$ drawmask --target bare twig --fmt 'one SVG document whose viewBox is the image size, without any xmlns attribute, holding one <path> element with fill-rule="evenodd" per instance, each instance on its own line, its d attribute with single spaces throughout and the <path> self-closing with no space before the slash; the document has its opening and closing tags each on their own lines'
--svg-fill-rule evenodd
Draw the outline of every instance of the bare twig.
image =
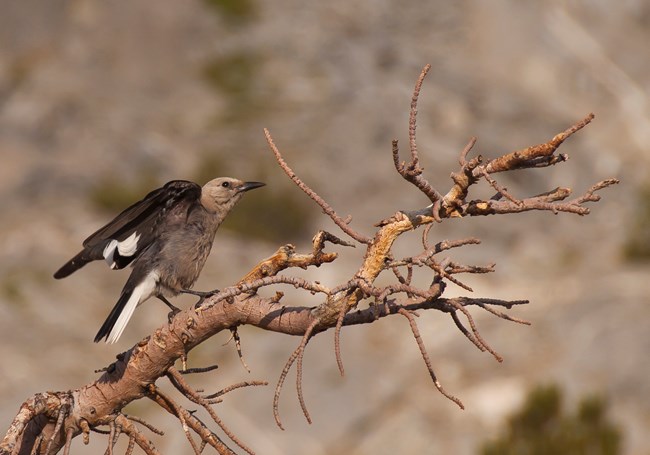
<svg viewBox="0 0 650 455">
<path fill-rule="evenodd" d="M 402 308 L 408 311 L 425 310 L 429 310 L 433 309 L 447 313 L 457 311 L 458 304 L 463 307 L 482 304 L 501 306 L 509 309 L 515 305 L 521 305 L 530 303 L 526 300 L 514 300 L 510 301 L 504 300 L 485 298 L 475 298 L 465 297 L 447 298 L 439 297 L 434 299 L 426 298 L 416 301 L 408 301 L 400 303 L 390 299 L 385 306 L 375 306 L 349 313 L 344 317 L 343 326 L 347 326 L 372 323 L 379 319 L 397 314 Z"/>
<path fill-rule="evenodd" d="M 550 157 L 565 140 L 578 131 L 590 123 L 594 119 L 594 114 L 590 113 L 583 119 L 557 135 L 548 142 L 506 154 L 487 163 L 483 167 L 486 172 L 491 174 L 495 173 L 531 167 L 537 167 L 536 159 Z M 483 169 L 478 169 L 474 170 L 475 177 L 483 173 Z"/>
<path fill-rule="evenodd" d="M 341 355 L 340 340 L 340 336 L 344 318 L 348 309 L 347 306 L 342 306 L 339 313 L 339 316 L 336 322 L 334 338 L 335 344 L 335 355 L 339 372 L 342 377 L 345 375 L 343 363 Z"/>
<path fill-rule="evenodd" d="M 457 327 L 461 332 L 467 338 L 482 352 L 486 350 L 485 346 L 478 341 L 466 328 L 462 323 L 462 322 L 458 316 L 457 311 L 451 311 L 449 314 L 451 315 L 452 319 Z"/>
<path fill-rule="evenodd" d="M 231 327 L 230 329 L 232 334 L 232 338 L 234 339 L 236 348 L 240 362 L 244 368 L 245 368 L 248 373 L 251 373 L 251 371 L 244 359 L 241 347 L 241 340 L 237 330 L 237 327 Z"/>
<path fill-rule="evenodd" d="M 132 434 L 129 438 L 129 442 L 126 450 L 125 455 L 132 455 L 135 445 L 135 438 Z"/>
<path fill-rule="evenodd" d="M 154 433 L 160 436 L 164 436 L 164 432 L 143 419 L 137 416 L 129 415 L 125 415 L 125 417 L 132 421 L 136 422 L 142 425 Z"/>
<path fill-rule="evenodd" d="M 401 308 L 397 311 L 408 319 L 414 337 L 417 343 L 424 361 L 435 386 L 441 394 L 458 405 L 461 409 L 465 409 L 463 403 L 457 398 L 445 391 L 444 389 L 438 380 L 432 367 L 431 361 L 423 342 L 416 322 L 411 313 L 403 308 Z"/>
<path fill-rule="evenodd" d="M 116 442 L 116 438 L 115 425 L 114 421 L 111 421 L 109 424 L 110 431 L 109 432 L 108 442 L 108 446 L 105 452 L 105 455 L 113 455 L 113 448 Z"/>
<path fill-rule="evenodd" d="M 187 423 L 186 416 L 188 413 L 185 409 L 175 402 L 172 398 L 165 394 L 158 388 L 155 389 L 155 394 L 162 398 L 173 411 L 173 412 L 178 418 L 181 424 L 184 433 L 191 446 L 196 454 L 200 454 L 198 447 L 195 442 L 190 432 L 190 428 Z M 182 377 L 179 372 L 178 376 Z M 177 384 L 172 381 L 175 386 Z M 174 369 L 172 367 L 170 370 Z"/>
<path fill-rule="evenodd" d="M 532 324 L 528 321 L 518 318 L 509 315 L 491 308 L 487 302 L 477 302 L 476 305 L 495 315 L 500 318 L 517 323 L 524 325 L 530 325 Z"/>
<path fill-rule="evenodd" d="M 459 157 L 459 164 L 462 166 L 460 167 L 464 167 L 468 164 L 467 160 L 467 156 L 477 142 L 477 138 L 476 137 L 472 137 L 462 151 Z"/>
<path fill-rule="evenodd" d="M 79 426 L 82 432 L 83 437 L 82 438 L 84 445 L 88 445 L 89 443 L 89 438 L 90 428 L 88 423 L 86 419 L 81 419 L 79 422 Z"/>
<path fill-rule="evenodd" d="M 416 141 L 416 126 L 417 104 L 422 84 L 432 65 L 428 64 L 423 68 L 415 86 L 411 101 L 409 119 L 409 143 L 411 154 L 411 162 L 414 167 L 418 167 L 419 163 Z"/>
<path fill-rule="evenodd" d="M 33 446 L 31 452 L 30 450 L 30 455 L 35 455 L 39 453 L 42 442 L 44 438 L 43 434 L 41 432 L 36 438 Z"/>
<path fill-rule="evenodd" d="M 276 423 L 280 429 L 284 430 L 281 421 L 279 413 L 279 401 L 281 390 L 287 375 L 292 365 L 299 357 L 303 355 L 304 349 L 310 338 L 312 333 L 320 322 L 319 318 L 314 320 L 307 328 L 300 344 L 288 359 L 282 371 L 276 387 L 273 403 L 273 412 Z M 308 422 L 311 423 L 311 421 L 302 396 L 301 377 L 297 375 L 297 382 L 298 394 L 302 409 Z"/>
<path fill-rule="evenodd" d="M 364 244 L 370 244 L 370 239 L 362 235 L 351 229 L 345 220 L 338 216 L 331 206 L 327 203 L 314 191 L 305 184 L 288 165 L 283 158 L 274 143 L 269 131 L 265 127 L 264 131 L 267 141 L 280 166 L 293 182 L 304 192 L 322 208 L 324 212 L 328 215 L 341 230 L 357 241 Z"/>
<path fill-rule="evenodd" d="M 225 455 L 236 455 L 216 434 L 211 431 L 196 417 L 183 408 L 177 410 L 182 413 L 186 423 L 200 436 L 202 441 L 206 441 L 210 445 L 220 454 Z M 147 397 L 151 399 L 168 412 L 177 417 L 178 417 L 176 410 L 170 407 L 170 406 L 166 399 L 160 394 L 160 390 L 152 386 L 148 389 Z"/>
<path fill-rule="evenodd" d="M 319 293 L 329 294 L 330 290 L 321 284 L 309 282 L 301 278 L 279 275 L 257 279 L 251 282 L 241 282 L 235 286 L 228 287 L 210 297 L 199 309 L 202 311 L 215 305 L 223 300 L 226 300 L 244 293 L 256 291 L 262 287 L 277 284 L 288 284 L 297 288 L 301 288 L 309 291 L 314 294 Z"/>
<path fill-rule="evenodd" d="M 71 448 L 71 443 L 73 435 L 73 430 L 72 428 L 68 428 L 66 432 L 66 438 L 63 450 L 63 455 L 69 455 Z"/>
<path fill-rule="evenodd" d="M 188 368 L 188 369 L 181 370 L 180 373 L 184 375 L 195 374 L 204 373 L 212 371 L 219 368 L 217 364 L 205 367 Z"/>
<path fill-rule="evenodd" d="M 400 163 L 399 158 L 399 148 L 397 140 L 393 140 L 392 147 L 393 161 L 399 174 L 406 180 L 411 183 L 427 196 L 432 203 L 431 208 L 431 215 L 437 222 L 441 221 L 439 213 L 440 202 L 443 196 L 438 191 L 434 189 L 428 181 L 421 176 L 423 169 L 419 167 L 418 160 L 413 160 L 409 163 Z M 417 157 L 417 150 L 415 149 L 416 159 Z"/>
<path fill-rule="evenodd" d="M 414 89 L 411 102 L 409 118 L 409 144 L 411 155 L 411 159 L 409 163 L 400 163 L 398 143 L 395 139 L 392 143 L 392 147 L 393 161 L 397 171 L 403 178 L 414 185 L 429 198 L 432 203 L 431 210 L 432 215 L 437 222 L 440 222 L 439 211 L 442 195 L 425 179 L 421 175 L 423 171 L 419 164 L 419 158 L 416 141 L 416 130 L 417 104 L 421 87 L 424 80 L 432 65 L 427 64 L 422 70 Z"/>
<path fill-rule="evenodd" d="M 433 225 L 432 224 L 428 224 L 424 227 L 422 235 L 422 244 L 425 251 L 426 251 L 430 250 L 430 246 L 428 242 L 428 236 L 431 229 Z"/>
<path fill-rule="evenodd" d="M 310 425 L 312 422 L 310 415 L 308 411 L 304 397 L 302 386 L 303 363 L 305 347 L 309 340 L 309 338 L 307 338 L 302 349 L 297 358 L 296 365 L 296 388 L 299 401 L 304 416 Z"/>
<path fill-rule="evenodd" d="M 582 196 L 567 202 L 559 202 L 570 195 L 570 189 L 558 188 L 552 192 L 529 198 L 523 199 L 515 203 L 509 200 L 471 201 L 463 205 L 461 209 L 462 213 L 473 216 L 498 214 L 517 213 L 534 210 L 540 211 L 565 212 L 581 215 L 588 215 L 590 209 L 581 205 L 586 202 L 597 202 L 600 198 L 598 195 L 592 194 L 596 191 L 618 183 L 618 179 L 608 179 L 597 184 L 592 187 Z"/>
<path fill-rule="evenodd" d="M 518 205 L 520 205 L 523 203 L 517 199 L 508 192 L 506 188 L 502 187 L 497 183 L 495 179 L 492 178 L 484 167 L 481 167 L 482 173 L 483 176 L 490 185 L 496 190 L 498 194 L 500 194 L 505 197 L 512 202 Z"/>
<path fill-rule="evenodd" d="M 447 265 L 440 265 L 436 264 L 432 259 L 426 262 L 432 269 L 436 271 L 441 279 L 445 279 L 470 292 L 474 292 L 472 288 L 454 277 L 449 273 L 445 270 Z"/>
<path fill-rule="evenodd" d="M 51 436 L 46 446 L 45 453 L 47 455 L 49 455 L 54 441 L 63 426 L 64 421 L 68 414 L 70 406 L 67 399 L 59 406 L 58 414 L 55 426 Z"/>
<path fill-rule="evenodd" d="M 588 189 L 585 194 L 581 196 L 570 202 L 575 204 L 580 205 L 586 202 L 596 202 L 600 201 L 600 196 L 593 193 L 606 188 L 619 183 L 619 179 L 615 179 L 607 179 L 597 183 Z"/>
<path fill-rule="evenodd" d="M 213 394 L 204 396 L 207 399 L 211 399 L 222 396 L 234 390 L 241 388 L 253 386 L 264 386 L 268 385 L 268 381 L 244 381 L 246 382 L 241 382 L 227 387 Z"/>
<path fill-rule="evenodd" d="M 209 402 L 189 386 L 183 377 L 174 367 L 169 367 L 167 375 L 171 383 L 189 399 L 203 407 L 217 424 L 231 440 L 247 453 L 254 455 L 254 452 L 229 429 L 217 415 Z"/>
<path fill-rule="evenodd" d="M 491 353 L 498 362 L 502 362 L 503 358 L 493 349 L 490 346 L 482 337 L 480 334 L 473 318 L 469 312 L 464 306 L 454 299 L 450 299 L 448 302 L 455 308 L 462 312 L 466 317 L 472 331 L 473 336 L 487 351 Z"/>
<path fill-rule="evenodd" d="M 237 283 L 239 284 L 251 282 L 261 278 L 277 275 L 282 270 L 292 267 L 306 268 L 310 266 L 314 266 L 318 267 L 323 264 L 332 262 L 338 257 L 337 253 L 327 253 L 323 251 L 326 242 L 346 246 L 350 246 L 354 247 L 354 244 L 342 240 L 332 234 L 322 230 L 317 232 L 312 241 L 313 249 L 311 254 L 296 254 L 294 245 L 288 244 L 281 247 L 270 257 L 263 260 L 259 263 Z"/>
<path fill-rule="evenodd" d="M 124 433 L 134 440 L 137 445 L 148 455 L 159 455 L 159 453 L 151 441 L 142 434 L 132 422 L 123 415 L 118 415 L 115 419 L 115 423 L 121 427 L 123 433 Z"/>
</svg>

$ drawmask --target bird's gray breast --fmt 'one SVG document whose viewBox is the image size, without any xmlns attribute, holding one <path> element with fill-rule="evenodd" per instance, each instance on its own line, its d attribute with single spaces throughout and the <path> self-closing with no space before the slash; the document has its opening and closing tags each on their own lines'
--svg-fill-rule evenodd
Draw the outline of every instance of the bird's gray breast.
<svg viewBox="0 0 650 455">
<path fill-rule="evenodd" d="M 160 276 L 159 285 L 166 293 L 177 294 L 180 290 L 191 288 L 197 279 L 205 263 L 210 252 L 218 225 L 211 217 L 205 216 L 198 219 L 188 220 L 188 223 L 163 233 L 158 257 L 155 261 Z"/>
</svg>

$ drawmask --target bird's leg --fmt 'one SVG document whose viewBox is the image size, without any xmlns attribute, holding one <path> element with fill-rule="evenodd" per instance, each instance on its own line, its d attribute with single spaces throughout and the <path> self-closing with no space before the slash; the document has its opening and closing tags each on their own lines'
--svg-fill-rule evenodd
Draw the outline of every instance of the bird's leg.
<svg viewBox="0 0 650 455">
<path fill-rule="evenodd" d="M 221 290 L 217 289 L 210 291 L 199 291 L 188 289 L 184 289 L 179 292 L 181 293 L 194 295 L 199 297 L 198 301 L 193 308 L 197 309 L 201 307 L 205 299 L 220 292 Z"/>
<path fill-rule="evenodd" d="M 171 322 L 174 316 L 180 312 L 181 310 L 170 302 L 162 295 L 157 295 L 157 298 L 167 305 L 171 310 L 169 314 L 168 315 L 168 322 L 172 323 Z"/>
</svg>

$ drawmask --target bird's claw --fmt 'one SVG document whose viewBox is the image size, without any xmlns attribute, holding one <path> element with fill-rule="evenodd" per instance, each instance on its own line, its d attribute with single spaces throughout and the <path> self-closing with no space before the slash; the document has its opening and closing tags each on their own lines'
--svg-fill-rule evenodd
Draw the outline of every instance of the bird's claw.
<svg viewBox="0 0 650 455">
<path fill-rule="evenodd" d="M 219 288 L 211 291 L 180 290 L 181 294 L 182 293 L 194 295 L 199 297 L 199 299 L 195 305 L 194 304 L 194 309 L 200 309 L 203 304 L 206 298 L 207 298 L 220 292 Z"/>
<path fill-rule="evenodd" d="M 173 319 L 177 314 L 181 312 L 181 310 L 177 308 L 173 309 L 168 313 L 168 323 L 171 323 Z"/>
</svg>

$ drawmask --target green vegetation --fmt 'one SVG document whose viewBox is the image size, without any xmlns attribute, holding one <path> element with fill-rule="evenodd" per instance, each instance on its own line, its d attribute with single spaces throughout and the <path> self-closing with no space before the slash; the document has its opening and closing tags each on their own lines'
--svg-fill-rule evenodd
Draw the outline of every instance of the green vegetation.
<svg viewBox="0 0 650 455">
<path fill-rule="evenodd" d="M 241 52 L 226 56 L 213 58 L 206 63 L 203 68 L 203 76 L 206 82 L 216 91 L 223 95 L 228 104 L 225 110 L 225 114 L 217 120 L 227 123 L 249 123 L 255 118 L 267 110 L 270 104 L 268 100 L 268 94 L 263 91 L 257 74 L 257 70 L 263 59 L 255 53 Z"/>
<path fill-rule="evenodd" d="M 207 5 L 229 23 L 233 23 L 236 25 L 242 24 L 250 21 L 256 16 L 257 8 L 253 0 L 204 0 Z"/>
<path fill-rule="evenodd" d="M 204 75 L 212 87 L 226 94 L 235 98 L 243 98 L 247 97 L 254 77 L 254 68 L 256 57 L 251 54 L 241 53 L 224 57 L 212 59 L 204 68 Z"/>
<path fill-rule="evenodd" d="M 156 177 L 150 174 L 143 173 L 134 183 L 129 184 L 122 180 L 116 180 L 113 178 L 105 177 L 93 188 L 90 194 L 90 201 L 93 206 L 98 209 L 109 213 L 116 214 L 144 197 L 147 193 L 156 188 L 161 184 Z"/>
<path fill-rule="evenodd" d="M 20 304 L 25 302 L 25 296 L 21 287 L 21 282 L 17 277 L 11 276 L 5 276 L 2 281 L 0 288 L 2 299 L 9 303 L 13 303 Z"/>
<path fill-rule="evenodd" d="M 621 433 L 617 426 L 606 420 L 606 403 L 597 396 L 586 397 L 582 399 L 575 414 L 566 414 L 562 408 L 563 395 L 556 385 L 535 388 L 530 392 L 522 409 L 509 418 L 507 428 L 502 435 L 495 440 L 485 443 L 481 452 L 484 455 L 615 455 L 621 453 Z"/>
<path fill-rule="evenodd" d="M 202 185 L 215 178 L 225 176 L 238 177 L 240 176 L 231 175 L 228 166 L 220 156 L 228 156 L 224 153 L 220 153 L 215 151 L 201 155 L 198 166 L 192 176 L 191 180 L 201 185 Z"/>
<path fill-rule="evenodd" d="M 28 265 L 24 263 L 9 265 L 2 273 L 0 281 L 0 299 L 3 303 L 12 304 L 23 306 L 28 303 L 29 290 L 37 287 L 44 288 L 50 285 L 52 281 L 51 276 L 52 271 Z"/>
<path fill-rule="evenodd" d="M 295 242 L 308 236 L 313 215 L 318 212 L 309 206 L 307 197 L 293 187 L 284 186 L 279 188 L 272 188 L 268 187 L 255 191 L 255 194 L 243 199 L 238 206 L 228 217 L 224 223 L 223 228 L 232 230 L 241 235 L 277 243 Z"/>
<path fill-rule="evenodd" d="M 637 209 L 633 219 L 627 223 L 629 225 L 627 238 L 623 250 L 624 256 L 627 260 L 634 261 L 646 261 L 650 260 L 650 186 L 640 189 L 638 198 Z"/>
</svg>

